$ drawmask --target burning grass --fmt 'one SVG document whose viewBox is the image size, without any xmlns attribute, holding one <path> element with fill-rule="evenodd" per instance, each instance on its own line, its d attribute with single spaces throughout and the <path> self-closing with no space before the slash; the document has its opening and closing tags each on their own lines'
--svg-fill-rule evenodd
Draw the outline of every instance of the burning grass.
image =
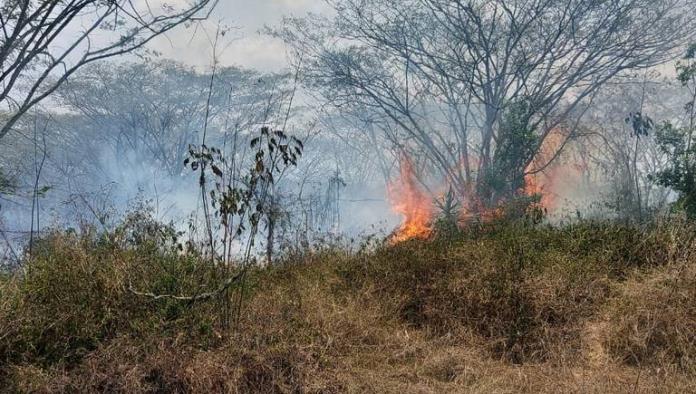
<svg viewBox="0 0 696 394">
<path fill-rule="evenodd" d="M 561 228 L 508 224 L 453 238 L 410 241 L 353 254 L 334 247 L 292 258 L 278 266 L 256 270 L 250 276 L 247 301 L 235 330 L 220 329 L 216 302 L 192 305 L 143 299 L 127 292 L 128 281 L 146 289 L 184 293 L 215 280 L 203 262 L 191 257 L 169 254 L 148 246 L 123 248 L 97 237 L 56 234 L 42 243 L 41 251 L 25 268 L 25 273 L 0 279 L 0 392 L 551 392 L 689 392 L 696 375 L 694 293 L 696 278 L 692 226 L 681 222 L 656 224 L 643 229 L 607 223 L 587 222 Z"/>
<path fill-rule="evenodd" d="M 568 139 L 561 131 L 553 131 L 546 140 L 532 162 L 527 166 L 521 187 L 498 201 L 485 203 L 475 191 L 476 187 L 472 184 L 454 194 L 452 184 L 447 187 L 441 185 L 439 189 L 449 191 L 436 198 L 420 183 L 412 161 L 408 156 L 402 155 L 399 161 L 400 165 L 399 177 L 391 182 L 388 188 L 388 195 L 393 211 L 401 216 L 402 222 L 389 239 L 392 245 L 413 239 L 427 239 L 432 236 L 439 220 L 451 221 L 454 227 L 467 228 L 473 223 L 486 224 L 514 219 L 531 214 L 541 217 L 560 209 L 562 204 L 561 190 L 568 189 L 567 184 L 577 182 L 585 170 L 582 165 L 556 161 L 552 162 L 561 145 Z M 440 204 L 439 215 L 435 207 L 435 201 L 445 202 L 451 197 L 459 214 L 456 214 L 443 207 L 447 204 Z"/>
<path fill-rule="evenodd" d="M 422 188 L 418 183 L 411 161 L 406 158 L 402 158 L 401 162 L 400 175 L 399 180 L 390 185 L 388 190 L 389 198 L 392 203 L 392 209 L 403 217 L 403 222 L 390 239 L 391 244 L 395 244 L 415 238 L 420 239 L 427 239 L 432 233 L 432 224 L 434 217 L 434 210 L 432 199 Z"/>
</svg>

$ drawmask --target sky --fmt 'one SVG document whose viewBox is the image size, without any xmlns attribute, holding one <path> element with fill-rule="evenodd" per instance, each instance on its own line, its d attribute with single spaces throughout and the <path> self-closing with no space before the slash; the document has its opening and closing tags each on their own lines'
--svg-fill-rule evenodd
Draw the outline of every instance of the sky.
<svg viewBox="0 0 696 394">
<path fill-rule="evenodd" d="M 284 15 L 302 16 L 309 12 L 318 13 L 327 13 L 328 7 L 323 0 L 221 0 L 209 19 L 201 24 L 187 28 L 180 27 L 153 42 L 150 47 L 160 52 L 162 56 L 203 68 L 212 63 L 212 47 L 210 38 L 214 37 L 218 24 L 233 28 L 219 43 L 220 52 L 219 59 L 222 65 L 229 66 L 233 65 L 265 71 L 279 71 L 287 66 L 287 52 L 282 42 L 258 32 L 266 26 L 278 25 Z"/>
</svg>

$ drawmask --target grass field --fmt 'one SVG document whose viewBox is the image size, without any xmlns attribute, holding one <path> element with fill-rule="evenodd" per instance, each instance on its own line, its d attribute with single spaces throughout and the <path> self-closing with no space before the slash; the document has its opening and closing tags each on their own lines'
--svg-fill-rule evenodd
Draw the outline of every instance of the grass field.
<svg viewBox="0 0 696 394">
<path fill-rule="evenodd" d="M 128 246 L 101 236 L 57 233 L 41 241 L 33 258 L 20 270 L 0 278 L 0 392 L 213 392 L 374 393 L 519 392 L 645 392 L 696 392 L 696 231 L 692 225 L 676 220 L 638 227 L 606 222 L 583 222 L 559 227 L 507 224 L 428 241 L 408 241 L 395 246 L 381 244 L 355 251 L 330 245 L 288 256 L 273 267 L 252 269 L 242 287 L 234 288 L 227 294 L 234 309 L 231 328 L 223 329 L 219 319 L 226 299 L 191 304 L 172 300 L 155 300 L 133 294 L 128 287 L 155 293 L 187 294 L 220 283 L 220 273 L 194 255 L 176 254 L 148 242 Z M 234 307 L 241 291 L 244 295 L 241 309 Z"/>
</svg>

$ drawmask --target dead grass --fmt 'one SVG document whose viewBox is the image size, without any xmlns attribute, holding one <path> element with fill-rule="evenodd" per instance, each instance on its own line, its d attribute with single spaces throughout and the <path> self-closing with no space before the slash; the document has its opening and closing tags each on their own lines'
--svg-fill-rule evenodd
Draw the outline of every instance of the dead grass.
<svg viewBox="0 0 696 394">
<path fill-rule="evenodd" d="M 518 393 L 695 392 L 696 262 L 692 257 L 692 230 L 683 225 L 662 224 L 640 230 L 607 223 L 587 223 L 562 228 L 510 226 L 445 241 L 415 242 L 354 254 L 331 248 L 251 274 L 249 295 L 236 330 L 221 330 L 215 303 L 186 307 L 175 303 L 146 301 L 125 291 L 128 282 L 157 291 L 189 291 L 195 284 L 212 280 L 191 258 L 177 257 L 151 249 L 123 248 L 60 234 L 47 241 L 44 251 L 26 267 L 26 274 L 0 280 L 0 392 L 111 392 L 412 393 L 479 392 Z"/>
<path fill-rule="evenodd" d="M 611 354 L 624 363 L 640 367 L 671 367 L 696 372 L 696 265 L 691 261 L 636 274 L 620 286 L 620 294 L 612 300 L 607 307 L 608 320 L 612 323 L 607 326 L 604 344 Z"/>
</svg>

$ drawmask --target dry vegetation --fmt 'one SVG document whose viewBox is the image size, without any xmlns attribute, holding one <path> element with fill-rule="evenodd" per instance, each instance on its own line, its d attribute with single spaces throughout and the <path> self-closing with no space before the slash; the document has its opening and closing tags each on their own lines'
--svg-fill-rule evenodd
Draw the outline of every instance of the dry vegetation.
<svg viewBox="0 0 696 394">
<path fill-rule="evenodd" d="M 295 255 L 276 267 L 254 270 L 247 283 L 245 304 L 234 329 L 220 330 L 217 302 L 189 305 L 167 300 L 152 301 L 129 293 L 128 285 L 157 292 L 186 293 L 216 280 L 199 258 L 168 253 L 149 242 L 129 246 L 100 236 L 57 233 L 42 241 L 34 258 L 19 272 L 0 281 L 0 391 L 25 392 L 603 392 L 696 392 L 696 263 L 694 229 L 682 222 L 660 223 L 641 228 L 608 223 L 585 222 L 558 228 L 540 226 L 508 225 L 428 242 L 416 241 L 351 253 L 337 246 Z"/>
</svg>

